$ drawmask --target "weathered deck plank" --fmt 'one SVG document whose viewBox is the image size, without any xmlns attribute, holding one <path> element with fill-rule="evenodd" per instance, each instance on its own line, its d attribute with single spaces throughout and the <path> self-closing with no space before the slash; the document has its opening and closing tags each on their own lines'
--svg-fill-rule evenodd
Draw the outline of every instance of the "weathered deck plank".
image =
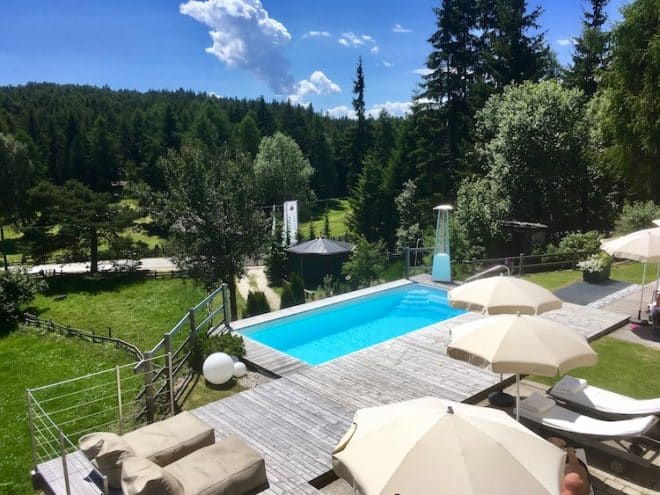
<svg viewBox="0 0 660 495">
<path fill-rule="evenodd" d="M 310 366 L 308 364 L 284 353 L 253 340 L 244 335 L 244 343 L 246 351 L 245 355 L 242 359 L 258 368 L 276 376 L 281 376 Z"/>
</svg>

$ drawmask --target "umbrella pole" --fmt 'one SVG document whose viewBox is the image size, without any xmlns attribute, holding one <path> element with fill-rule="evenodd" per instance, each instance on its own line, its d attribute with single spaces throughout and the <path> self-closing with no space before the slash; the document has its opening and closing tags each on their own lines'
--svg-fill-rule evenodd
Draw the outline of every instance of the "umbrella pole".
<svg viewBox="0 0 660 495">
<path fill-rule="evenodd" d="M 640 304 L 638 312 L 638 320 L 641 320 L 641 314 L 643 302 L 644 288 L 645 284 L 646 270 L 647 266 L 647 262 L 644 263 L 642 282 L 642 285 L 640 297 Z"/>
<path fill-rule="evenodd" d="M 520 396 L 520 375 L 516 373 L 516 421 L 520 422 L 519 421 L 519 416 Z"/>
</svg>

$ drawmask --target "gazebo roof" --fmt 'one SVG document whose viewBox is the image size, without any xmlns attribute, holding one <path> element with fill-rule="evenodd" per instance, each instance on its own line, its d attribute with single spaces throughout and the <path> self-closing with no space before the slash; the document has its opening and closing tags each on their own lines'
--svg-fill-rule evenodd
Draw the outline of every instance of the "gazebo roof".
<svg viewBox="0 0 660 495">
<path fill-rule="evenodd" d="M 303 255 L 307 254 L 320 255 L 332 255 L 352 252 L 354 246 L 350 243 L 323 238 L 315 239 L 299 243 L 285 250 L 289 253 L 299 254 Z"/>
</svg>

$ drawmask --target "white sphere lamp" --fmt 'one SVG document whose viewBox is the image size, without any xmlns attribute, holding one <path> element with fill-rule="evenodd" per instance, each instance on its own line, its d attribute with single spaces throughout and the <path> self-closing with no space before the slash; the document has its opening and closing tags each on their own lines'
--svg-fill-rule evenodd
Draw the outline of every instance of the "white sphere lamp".
<svg viewBox="0 0 660 495">
<path fill-rule="evenodd" d="M 238 361 L 234 363 L 234 377 L 238 378 L 241 377 L 245 376 L 247 374 L 247 370 L 246 365 L 242 362 Z"/>
<path fill-rule="evenodd" d="M 234 363 L 230 356 L 224 353 L 213 353 L 205 359 L 202 370 L 205 378 L 209 383 L 216 385 L 224 384 L 232 378 L 234 371 Z"/>
</svg>

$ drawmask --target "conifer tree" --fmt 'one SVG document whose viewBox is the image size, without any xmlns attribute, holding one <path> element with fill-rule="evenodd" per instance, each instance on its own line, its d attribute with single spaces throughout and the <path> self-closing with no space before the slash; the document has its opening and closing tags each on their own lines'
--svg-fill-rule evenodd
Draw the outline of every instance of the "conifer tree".
<svg viewBox="0 0 660 495">
<path fill-rule="evenodd" d="M 328 238 L 332 237 L 331 236 L 331 231 L 329 218 L 329 214 L 327 208 L 326 209 L 324 215 L 323 237 Z"/>
<path fill-rule="evenodd" d="M 348 176 L 348 181 L 349 185 L 353 184 L 362 169 L 362 162 L 366 154 L 369 147 L 370 135 L 368 122 L 366 118 L 364 97 L 365 85 L 363 69 L 362 58 L 359 56 L 356 72 L 356 78 L 353 82 L 353 96 L 352 103 L 356 116 L 357 121 L 356 126 L 352 129 L 351 165 Z"/>
<path fill-rule="evenodd" d="M 607 16 L 604 10 L 609 0 L 590 0 L 592 10 L 584 12 L 584 18 L 582 24 L 582 32 L 580 37 L 576 38 L 572 64 L 566 75 L 567 86 L 579 88 L 589 97 L 596 93 L 601 73 L 605 69 L 609 56 L 609 32 L 603 31 L 603 26 L 607 20 Z"/>
</svg>

